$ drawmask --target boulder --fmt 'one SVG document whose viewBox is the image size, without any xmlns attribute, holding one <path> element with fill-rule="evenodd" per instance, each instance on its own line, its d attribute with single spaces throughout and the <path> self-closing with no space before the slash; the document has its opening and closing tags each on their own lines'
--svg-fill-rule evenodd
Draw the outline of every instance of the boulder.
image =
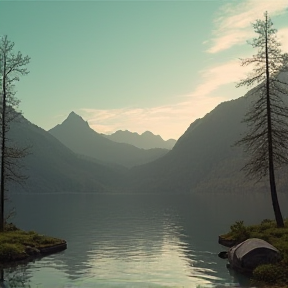
<svg viewBox="0 0 288 288">
<path fill-rule="evenodd" d="M 281 256 L 279 251 L 273 246 L 267 242 L 261 239 L 255 238 L 250 238 L 237 245 L 234 246 L 228 250 L 228 260 L 231 268 L 237 271 L 242 273 L 251 272 L 258 266 L 264 264 L 268 264 L 275 263 L 281 260 Z"/>
<path fill-rule="evenodd" d="M 40 250 L 34 247 L 28 246 L 26 246 L 25 249 L 25 253 L 29 255 L 29 256 L 33 256 L 38 255 L 40 254 Z"/>
</svg>

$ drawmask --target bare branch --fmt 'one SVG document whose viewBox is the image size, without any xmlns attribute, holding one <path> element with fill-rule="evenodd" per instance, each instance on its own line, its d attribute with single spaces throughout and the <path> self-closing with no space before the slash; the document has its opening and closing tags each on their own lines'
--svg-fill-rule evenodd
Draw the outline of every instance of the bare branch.
<svg viewBox="0 0 288 288">
<path fill-rule="evenodd" d="M 30 60 L 28 56 L 24 56 L 19 52 L 15 55 L 13 51 L 14 43 L 9 41 L 7 36 L 5 36 L 0 39 L 0 81 L 1 85 L 0 90 L 0 128 L 1 156 L 0 154 L 1 166 L 0 209 L 0 231 L 4 231 L 4 202 L 7 197 L 8 188 L 7 184 L 12 181 L 21 184 L 27 177 L 21 174 L 21 170 L 22 166 L 20 162 L 21 159 L 29 154 L 28 147 L 22 148 L 18 146 L 14 143 L 14 145 L 10 145 L 12 141 L 8 137 L 8 133 L 13 122 L 16 122 L 21 114 L 17 109 L 20 101 L 15 96 L 14 83 L 19 81 L 20 77 L 28 74 L 29 73 L 26 67 Z"/>
</svg>

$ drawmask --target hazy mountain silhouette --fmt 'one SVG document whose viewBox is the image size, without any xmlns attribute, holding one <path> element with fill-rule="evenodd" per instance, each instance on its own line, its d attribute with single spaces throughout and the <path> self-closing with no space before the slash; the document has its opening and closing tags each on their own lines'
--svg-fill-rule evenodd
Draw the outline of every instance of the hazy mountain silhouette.
<svg viewBox="0 0 288 288">
<path fill-rule="evenodd" d="M 172 150 L 162 158 L 142 166 L 132 169 L 130 179 L 131 190 L 146 192 L 142 189 L 157 192 L 173 192 L 186 193 L 193 192 L 199 186 L 214 183 L 211 188 L 214 189 L 220 180 L 222 186 L 225 176 L 227 181 L 232 181 L 231 177 L 240 170 L 239 163 L 242 159 L 239 150 L 230 146 L 239 138 L 242 129 L 240 123 L 245 112 L 245 99 L 241 99 L 222 103 L 204 117 L 193 122 L 183 135 L 181 136 Z"/>
<path fill-rule="evenodd" d="M 242 148 L 233 146 L 237 140 L 239 140 L 247 128 L 245 124 L 241 122 L 255 96 L 251 96 L 251 90 L 246 95 L 240 98 L 222 103 L 204 117 L 193 122 L 190 126 L 177 142 L 173 149 L 162 158 L 142 166 L 136 167 L 131 170 L 129 182 L 131 191 L 148 192 L 171 192 L 180 193 L 201 192 L 248 192 L 252 190 L 267 191 L 269 186 L 267 182 L 260 182 L 256 184 L 245 177 L 244 172 L 240 171 L 244 164 L 247 155 L 243 153 Z M 280 177 L 278 184 L 278 189 L 284 191 L 287 183 Z"/>
<path fill-rule="evenodd" d="M 83 120 L 80 116 L 73 112 L 72 111 L 64 122 L 56 126 L 48 131 L 66 146 L 76 153 L 82 155 L 89 157 L 92 157 L 100 161 L 122 165 L 126 167 L 130 167 L 150 162 L 166 154 L 169 150 L 157 148 L 146 150 L 138 148 L 132 145 L 124 143 L 117 143 L 104 137 L 89 127 L 88 123 Z"/>
<path fill-rule="evenodd" d="M 82 159 L 47 132 L 22 117 L 20 122 L 13 125 L 9 133 L 9 138 L 19 147 L 29 147 L 30 154 L 20 161 L 24 168 L 20 171 L 29 177 L 23 187 L 12 183 L 10 186 L 13 192 L 23 191 L 34 193 L 73 192 L 105 192 L 120 188 L 120 183 L 123 177 L 124 170 L 120 172 L 96 163 Z"/>
<path fill-rule="evenodd" d="M 240 170 L 245 162 L 245 155 L 240 147 L 233 147 L 234 143 L 241 138 L 247 127 L 241 122 L 255 96 L 250 91 L 243 97 L 222 103 L 204 117 L 193 122 L 177 142 L 171 151 L 160 149 L 143 150 L 129 144 L 117 143 L 105 138 L 90 128 L 88 124 L 79 116 L 72 112 L 64 122 L 50 130 L 51 134 L 22 118 L 21 122 L 12 126 L 8 136 L 14 139 L 18 146 L 31 146 L 31 154 L 24 159 L 23 163 L 26 168 L 23 172 L 30 177 L 27 182 L 26 191 L 35 193 L 68 192 L 98 192 L 121 191 L 137 193 L 159 193 L 163 192 L 180 193 L 202 192 L 217 193 L 266 191 L 270 188 L 267 182 L 260 182 L 256 185 L 247 179 Z M 288 186 L 286 178 L 288 171 L 287 167 L 276 173 L 278 191 L 287 192 Z M 120 165 L 131 166 L 150 160 L 152 162 L 134 167 L 129 170 Z M 109 167 L 101 164 L 99 161 L 112 163 Z M 12 191 L 21 191 L 19 187 L 13 186 Z M 56 138 L 60 139 L 65 145 L 61 144 Z M 287 77 L 287 73 L 283 76 Z"/>
<path fill-rule="evenodd" d="M 162 139 L 163 138 L 159 135 L 154 135 L 151 131 L 147 131 L 141 134 L 139 134 L 135 132 L 131 132 L 127 130 L 123 131 L 119 130 L 114 133 L 110 135 L 101 134 L 105 137 L 115 142 L 121 143 L 125 143 L 133 145 L 139 148 L 146 149 L 159 148 L 163 148 L 171 150 L 174 146 L 176 142 L 176 140 L 174 139 L 170 139 L 166 141 Z"/>
</svg>

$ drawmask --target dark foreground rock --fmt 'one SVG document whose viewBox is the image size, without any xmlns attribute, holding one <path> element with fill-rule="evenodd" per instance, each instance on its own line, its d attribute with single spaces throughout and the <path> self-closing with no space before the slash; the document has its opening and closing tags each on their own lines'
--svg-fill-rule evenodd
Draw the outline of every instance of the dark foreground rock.
<svg viewBox="0 0 288 288">
<path fill-rule="evenodd" d="M 238 241 L 233 239 L 228 239 L 224 237 L 225 235 L 224 236 L 220 235 L 218 238 L 218 243 L 226 247 L 229 247 L 230 248 L 236 245 L 237 243 L 238 245 Z"/>
</svg>

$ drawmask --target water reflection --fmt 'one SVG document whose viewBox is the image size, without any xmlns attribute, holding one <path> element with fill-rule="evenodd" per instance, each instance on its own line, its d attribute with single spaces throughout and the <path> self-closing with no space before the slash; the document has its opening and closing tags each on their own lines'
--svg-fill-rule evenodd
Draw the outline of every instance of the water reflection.
<svg viewBox="0 0 288 288">
<path fill-rule="evenodd" d="M 220 248 L 217 242 L 219 234 L 225 232 L 234 221 L 239 220 L 252 223 L 273 216 L 272 210 L 269 198 L 253 197 L 248 202 L 247 197 L 194 196 L 182 195 L 174 196 L 160 195 L 156 196 L 138 195 L 18 195 L 13 199 L 17 212 L 16 224 L 27 230 L 36 230 L 42 233 L 66 239 L 68 243 L 68 250 L 42 259 L 29 264 L 27 270 L 34 287 L 64 287 L 130 287 L 188 287 L 237 284 L 244 285 L 237 276 L 229 273 L 225 266 L 225 261 L 217 257 Z M 255 203 L 257 203 L 257 213 L 255 213 Z"/>
<path fill-rule="evenodd" d="M 0 268 L 0 287 L 3 288 L 31 288 L 30 283 L 30 276 L 28 272 L 27 271 L 27 265 L 18 265 L 17 267 L 13 267 L 2 269 L 4 268 Z"/>
</svg>

